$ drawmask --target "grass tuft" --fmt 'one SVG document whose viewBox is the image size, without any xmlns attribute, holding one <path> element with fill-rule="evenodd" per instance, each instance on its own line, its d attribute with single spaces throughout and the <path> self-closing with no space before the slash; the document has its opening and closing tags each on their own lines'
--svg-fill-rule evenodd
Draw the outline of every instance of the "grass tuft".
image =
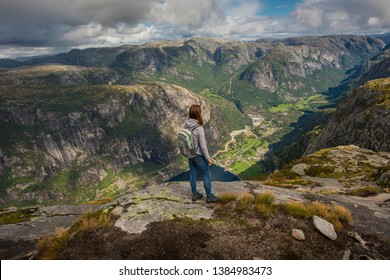
<svg viewBox="0 0 390 280">
<path fill-rule="evenodd" d="M 346 222 L 346 223 L 351 224 L 353 220 L 351 211 L 350 211 L 346 208 L 340 205 L 334 205 L 333 208 L 333 210 L 339 219 Z"/>
<path fill-rule="evenodd" d="M 110 214 L 103 213 L 99 212 L 89 212 L 81 217 L 81 218 L 77 224 L 79 228 L 79 231 L 94 231 L 111 226 L 114 224 L 114 220 L 112 218 Z"/>
<path fill-rule="evenodd" d="M 237 200 L 237 194 L 230 192 L 225 192 L 227 193 L 222 193 L 220 196 L 220 201 L 222 204 L 226 204 L 233 201 Z"/>
<path fill-rule="evenodd" d="M 266 192 L 261 193 L 255 196 L 255 202 L 258 206 L 258 204 L 268 205 L 268 206 L 272 205 L 275 199 L 275 197 L 273 193 L 268 191 Z"/>
<path fill-rule="evenodd" d="M 351 195 L 355 196 L 366 197 L 374 195 L 376 195 L 382 192 L 382 191 L 380 188 L 372 186 L 367 186 L 360 188 L 351 190 L 349 193 Z"/>
<path fill-rule="evenodd" d="M 237 210 L 248 210 L 253 203 L 254 203 L 255 199 L 252 194 L 248 193 L 243 193 L 239 195 L 237 206 Z"/>
<path fill-rule="evenodd" d="M 70 232 L 63 228 L 57 228 L 56 233 L 53 235 L 42 238 L 38 243 L 39 259 L 48 260 L 58 260 L 59 258 L 59 252 L 66 244 L 70 237 Z"/>
<path fill-rule="evenodd" d="M 30 220 L 33 217 L 32 214 L 26 213 L 22 211 L 17 211 L 15 212 L 7 213 L 0 215 L 0 225 L 10 224 L 14 224 Z"/>
<path fill-rule="evenodd" d="M 318 202 L 317 201 L 309 204 L 308 205 L 308 210 L 313 214 L 311 215 L 316 215 L 325 219 L 329 219 L 330 215 L 331 217 L 331 212 L 328 205 L 326 203 Z"/>
<path fill-rule="evenodd" d="M 263 204 L 256 204 L 255 208 L 256 212 L 260 214 L 262 216 L 266 217 L 270 216 L 273 211 L 273 207 L 272 209 L 271 205 Z"/>
<path fill-rule="evenodd" d="M 311 213 L 307 206 L 303 203 L 295 201 L 288 201 L 280 206 L 282 207 L 282 208 L 284 212 L 291 216 L 299 218 L 303 218 L 311 216 Z"/>
<path fill-rule="evenodd" d="M 100 229 L 109 227 L 114 224 L 114 220 L 111 215 L 99 211 L 97 212 L 91 212 L 87 213 L 80 218 L 68 231 L 63 228 L 59 228 L 54 235 L 48 236 L 41 239 L 38 243 L 38 258 L 51 260 L 60 259 L 59 253 L 61 249 L 65 247 L 70 237 L 83 232 L 87 232 L 96 231 Z"/>
<path fill-rule="evenodd" d="M 102 205 L 110 202 L 115 199 L 111 197 L 107 198 L 106 198 L 98 200 L 89 201 L 82 203 L 85 205 Z"/>
</svg>

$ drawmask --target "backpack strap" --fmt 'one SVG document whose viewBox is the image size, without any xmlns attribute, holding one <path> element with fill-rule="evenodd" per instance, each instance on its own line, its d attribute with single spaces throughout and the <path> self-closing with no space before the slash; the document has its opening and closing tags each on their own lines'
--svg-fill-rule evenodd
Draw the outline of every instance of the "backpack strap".
<svg viewBox="0 0 390 280">
<path fill-rule="evenodd" d="M 191 133 L 197 128 L 201 126 L 198 124 L 197 124 L 194 126 L 195 127 L 190 130 L 191 132 Z"/>
<path fill-rule="evenodd" d="M 196 128 L 201 127 L 199 126 L 201 125 L 197 124 L 190 130 L 193 135 L 193 132 Z M 198 148 L 197 146 L 196 148 L 194 144 L 195 152 Z M 194 137 L 192 139 L 194 142 Z M 199 143 L 198 144 L 199 146 Z"/>
</svg>

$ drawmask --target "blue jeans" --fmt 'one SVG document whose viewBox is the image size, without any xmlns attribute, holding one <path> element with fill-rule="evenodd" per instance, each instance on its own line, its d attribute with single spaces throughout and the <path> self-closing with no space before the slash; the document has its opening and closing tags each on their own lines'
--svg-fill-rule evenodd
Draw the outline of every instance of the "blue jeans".
<svg viewBox="0 0 390 280">
<path fill-rule="evenodd" d="M 211 174 L 209 166 L 207 161 L 204 156 L 198 155 L 197 154 L 194 158 L 190 158 L 189 160 L 190 176 L 190 182 L 192 193 L 194 196 L 198 191 L 196 186 L 197 172 L 197 166 L 201 170 L 204 176 L 204 186 L 207 197 L 208 196 L 212 195 L 211 190 Z"/>
</svg>

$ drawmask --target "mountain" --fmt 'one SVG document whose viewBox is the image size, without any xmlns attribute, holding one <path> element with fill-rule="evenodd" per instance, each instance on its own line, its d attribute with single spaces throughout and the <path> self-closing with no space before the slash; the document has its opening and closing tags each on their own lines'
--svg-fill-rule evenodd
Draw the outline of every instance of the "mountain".
<svg viewBox="0 0 390 280">
<path fill-rule="evenodd" d="M 23 65 L 23 64 L 18 61 L 10 59 L 0 59 L 0 69 L 3 68 L 10 68 L 19 67 Z"/>
<path fill-rule="evenodd" d="M 370 108 L 379 108 L 375 102 L 376 95 L 371 92 L 362 89 L 353 91 L 358 87 L 363 85 L 371 80 L 378 79 L 377 84 L 382 86 L 377 87 L 379 94 L 386 98 L 387 86 L 385 81 L 378 78 L 385 78 L 390 76 L 389 59 L 390 52 L 388 46 L 376 55 L 358 65 L 350 72 L 354 73 L 337 87 L 330 88 L 327 94 L 328 96 L 329 104 L 324 106 L 320 106 L 316 112 L 307 112 L 293 124 L 294 129 L 282 137 L 281 141 L 272 144 L 270 148 L 270 152 L 260 161 L 265 170 L 272 170 L 280 168 L 286 163 L 294 159 L 300 158 L 304 154 L 309 154 L 314 152 L 322 147 L 330 147 L 340 145 L 347 145 L 352 144 L 376 150 L 388 149 L 382 146 L 374 148 L 373 145 L 368 143 L 369 139 L 374 139 L 377 131 L 379 137 L 386 133 L 387 126 L 378 126 L 376 130 L 370 132 L 371 137 L 367 138 L 365 145 L 355 137 L 349 137 L 345 136 L 344 141 L 335 140 L 338 136 L 333 137 L 333 129 L 347 118 L 351 121 L 355 118 L 356 123 L 360 118 L 360 127 L 350 122 L 344 128 L 354 132 L 355 136 L 360 135 L 366 135 L 367 132 L 362 130 L 367 128 L 373 120 L 367 118 L 363 120 L 357 111 L 351 112 L 359 109 L 354 107 L 356 104 L 352 102 L 351 96 L 355 96 L 356 92 L 362 92 L 357 96 L 360 96 L 359 106 Z M 320 132 L 326 125 L 329 129 L 327 138 L 330 142 L 325 145 L 326 140 L 321 138 L 325 135 Z M 351 110 L 348 112 L 334 114 L 339 103 L 342 103 L 343 109 L 337 109 L 337 112 L 341 112 L 347 105 Z M 387 119 L 387 110 L 383 110 L 375 117 Z M 313 140 L 316 143 L 322 142 L 322 145 L 312 144 Z M 370 87 L 369 83 L 368 85 L 361 87 L 366 89 Z M 384 145 L 385 141 L 383 138 L 380 145 Z M 373 122 L 380 122 L 385 120 L 380 119 Z M 367 94 L 363 101 L 362 96 Z M 339 134 L 344 134 L 340 130 Z"/>
<path fill-rule="evenodd" d="M 388 77 L 390 72 L 390 44 L 385 49 L 375 56 L 366 62 L 361 66 L 361 70 L 358 72 L 361 77 L 359 80 L 358 85 L 361 85 L 371 80 Z"/>
<path fill-rule="evenodd" d="M 176 135 L 187 117 L 189 106 L 194 103 L 202 106 L 207 123 L 206 129 L 209 139 L 211 152 L 217 150 L 230 130 L 243 126 L 246 122 L 244 116 L 237 110 L 233 103 L 217 100 L 213 101 L 211 96 L 208 100 L 181 87 L 159 83 L 147 83 L 128 86 L 106 85 L 80 85 L 74 86 L 34 85 L 30 84 L 1 85 L 0 128 L 1 126 L 0 147 L 1 198 L 2 203 L 10 201 L 82 201 L 98 198 L 106 198 L 122 191 L 126 186 L 125 182 L 132 181 L 135 186 L 154 180 L 157 175 L 162 179 L 168 179 L 183 167 L 177 159 Z M 156 172 L 164 168 L 160 175 Z M 126 169 L 126 173 L 121 172 Z"/>
<path fill-rule="evenodd" d="M 332 117 L 324 128 L 306 150 L 304 154 L 309 154 L 322 148 L 343 145 L 352 144 L 375 151 L 390 151 L 389 133 L 390 129 L 390 78 L 384 78 L 382 79 L 372 80 L 361 86 L 348 95 L 342 103 L 338 106 L 336 111 Z"/>
<path fill-rule="evenodd" d="M 18 66 L 0 71 L 0 141 L 0 198 L 3 203 L 49 201 L 77 202 L 112 197 L 124 191 L 127 185 L 141 186 L 149 182 L 164 180 L 182 170 L 185 165 L 178 155 L 174 142 L 179 127 L 186 118 L 189 104 L 201 103 L 209 121 L 206 129 L 212 154 L 219 150 L 230 140 L 229 132 L 243 129 L 251 121 L 262 120 L 261 125 L 254 125 L 251 138 L 239 137 L 246 144 L 238 143 L 237 147 L 246 147 L 250 161 L 236 153 L 234 167 L 243 174 L 250 165 L 255 163 L 253 156 L 261 157 L 265 146 L 289 131 L 289 124 L 308 110 L 315 110 L 329 102 L 320 94 L 351 75 L 350 70 L 378 53 L 386 45 L 379 39 L 361 36 L 328 36 L 248 42 L 240 42 L 222 39 L 201 38 L 147 43 L 139 46 L 126 45 L 114 48 L 95 48 L 72 51 L 48 57 L 39 57 L 17 62 Z"/>
<path fill-rule="evenodd" d="M 249 67 L 241 74 L 240 79 L 250 81 L 259 89 L 265 90 L 273 92 L 285 101 L 292 101 L 298 96 L 305 96 L 314 94 L 320 92 L 326 92 L 330 85 L 337 85 L 342 79 L 346 77 L 345 73 L 356 65 L 356 61 L 361 61 L 373 55 L 380 49 L 384 47 L 384 43 L 375 39 L 361 37 L 339 36 L 331 36 L 327 37 L 314 37 L 293 38 L 275 41 L 272 41 L 276 46 L 261 59 Z"/>
</svg>

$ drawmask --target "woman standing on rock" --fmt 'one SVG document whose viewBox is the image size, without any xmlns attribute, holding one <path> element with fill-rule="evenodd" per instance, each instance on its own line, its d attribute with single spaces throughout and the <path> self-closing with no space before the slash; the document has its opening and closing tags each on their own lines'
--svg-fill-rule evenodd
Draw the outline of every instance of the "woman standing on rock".
<svg viewBox="0 0 390 280">
<path fill-rule="evenodd" d="M 189 110 L 189 118 L 183 127 L 192 131 L 194 144 L 196 151 L 196 156 L 192 158 L 189 158 L 190 178 L 190 182 L 192 193 L 192 202 L 202 198 L 204 196 L 198 192 L 196 184 L 197 174 L 197 166 L 201 170 L 204 176 L 204 186 L 206 194 L 206 202 L 211 203 L 218 202 L 220 199 L 212 194 L 211 183 L 211 174 L 210 169 L 211 161 L 206 142 L 204 129 L 202 127 L 204 123 L 201 114 L 201 107 L 198 105 L 192 105 Z"/>
</svg>

